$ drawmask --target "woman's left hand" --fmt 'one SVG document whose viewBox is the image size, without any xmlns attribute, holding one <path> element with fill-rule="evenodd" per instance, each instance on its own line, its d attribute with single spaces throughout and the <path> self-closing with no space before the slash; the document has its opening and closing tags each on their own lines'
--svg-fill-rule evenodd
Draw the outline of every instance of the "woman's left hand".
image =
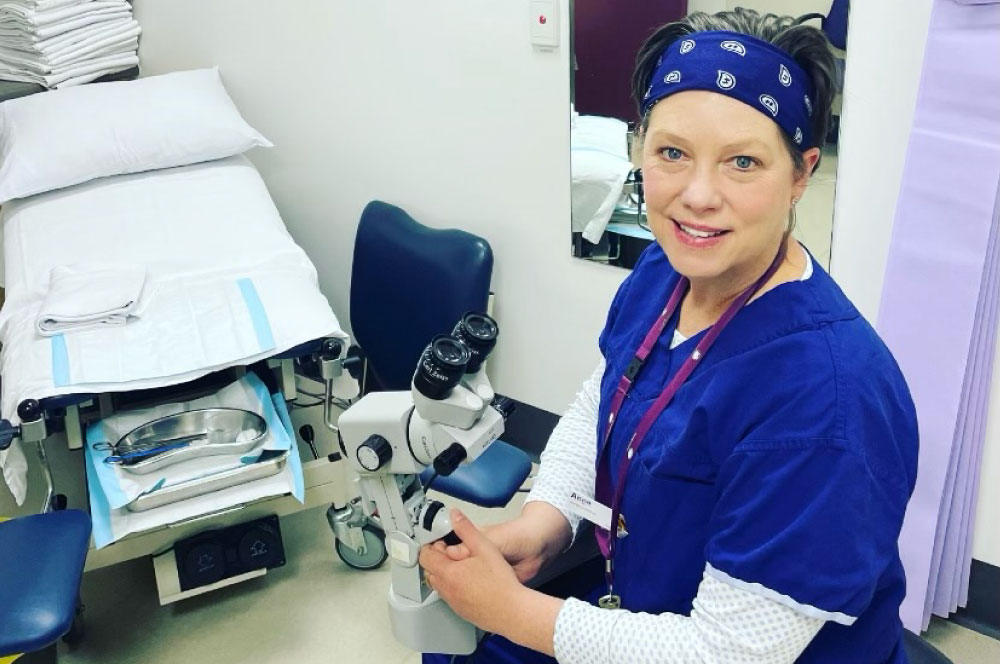
<svg viewBox="0 0 1000 664">
<path fill-rule="evenodd" d="M 442 542 L 422 547 L 419 562 L 425 571 L 428 582 L 459 616 L 486 631 L 503 634 L 511 619 L 517 612 L 518 597 L 524 589 L 511 566 L 494 543 L 457 509 L 452 509 L 451 516 L 453 530 L 463 542 L 468 553 L 467 557 L 457 560 L 448 554 Z"/>
</svg>

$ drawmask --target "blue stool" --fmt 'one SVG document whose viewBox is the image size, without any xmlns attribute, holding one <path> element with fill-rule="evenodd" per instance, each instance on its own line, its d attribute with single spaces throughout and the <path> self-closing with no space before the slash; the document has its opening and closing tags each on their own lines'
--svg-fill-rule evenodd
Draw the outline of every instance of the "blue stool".
<svg viewBox="0 0 1000 664">
<path fill-rule="evenodd" d="M 402 209 L 380 201 L 373 201 L 363 210 L 356 236 L 350 294 L 352 331 L 366 356 L 369 370 L 383 390 L 408 390 L 419 356 L 428 342 L 437 334 L 448 334 L 463 314 L 470 311 L 485 312 L 488 305 L 493 258 L 491 247 L 485 239 L 457 229 L 434 229 L 419 223 Z M 506 506 L 531 471 L 531 460 L 522 450 L 497 440 L 473 463 L 460 466 L 452 475 L 436 477 L 432 486 L 435 490 L 467 502 L 488 507 Z M 421 477 L 426 484 L 432 471 L 427 471 Z"/>
<path fill-rule="evenodd" d="M 43 650 L 74 630 L 78 612 L 80 584 L 90 540 L 91 524 L 89 516 L 80 510 L 63 510 L 21 517 L 0 523 L 0 653 L 0 657 Z"/>
</svg>

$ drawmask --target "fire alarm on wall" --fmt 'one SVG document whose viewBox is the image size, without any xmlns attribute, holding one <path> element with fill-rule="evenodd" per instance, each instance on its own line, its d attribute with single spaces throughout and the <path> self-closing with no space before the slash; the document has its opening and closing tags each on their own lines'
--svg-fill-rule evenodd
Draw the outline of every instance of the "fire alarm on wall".
<svg viewBox="0 0 1000 664">
<path fill-rule="evenodd" d="M 536 47 L 543 50 L 551 50 L 559 47 L 559 0 L 530 0 L 531 38 L 532 44 Z"/>
</svg>

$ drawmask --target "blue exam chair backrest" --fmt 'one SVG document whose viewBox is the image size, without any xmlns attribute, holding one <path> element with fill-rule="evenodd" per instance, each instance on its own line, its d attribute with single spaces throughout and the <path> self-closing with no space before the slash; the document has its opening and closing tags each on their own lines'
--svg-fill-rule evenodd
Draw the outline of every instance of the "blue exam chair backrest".
<svg viewBox="0 0 1000 664">
<path fill-rule="evenodd" d="M 471 311 L 486 312 L 493 264 L 492 249 L 484 239 L 461 230 L 436 230 L 420 224 L 398 207 L 375 200 L 362 211 L 354 251 L 350 299 L 352 332 L 368 359 L 369 367 L 383 390 L 408 390 L 419 355 L 435 335 L 449 333 L 464 312 Z"/>
</svg>

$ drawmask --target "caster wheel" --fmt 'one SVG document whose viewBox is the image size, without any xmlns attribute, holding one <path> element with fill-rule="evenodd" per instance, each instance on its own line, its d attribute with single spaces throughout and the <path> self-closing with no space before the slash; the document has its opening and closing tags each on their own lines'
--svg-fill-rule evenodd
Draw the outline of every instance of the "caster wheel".
<svg viewBox="0 0 1000 664">
<path fill-rule="evenodd" d="M 360 570 L 372 570 L 381 566 L 387 558 L 387 550 L 384 539 L 384 533 L 372 526 L 366 525 L 361 528 L 367 550 L 363 556 L 339 540 L 335 542 L 336 553 L 347 566 Z"/>
<path fill-rule="evenodd" d="M 81 606 L 77 611 L 69 630 L 62 638 L 63 642 L 72 648 L 78 646 L 83 640 L 85 634 L 85 630 L 83 616 L 83 610 Z"/>
</svg>

